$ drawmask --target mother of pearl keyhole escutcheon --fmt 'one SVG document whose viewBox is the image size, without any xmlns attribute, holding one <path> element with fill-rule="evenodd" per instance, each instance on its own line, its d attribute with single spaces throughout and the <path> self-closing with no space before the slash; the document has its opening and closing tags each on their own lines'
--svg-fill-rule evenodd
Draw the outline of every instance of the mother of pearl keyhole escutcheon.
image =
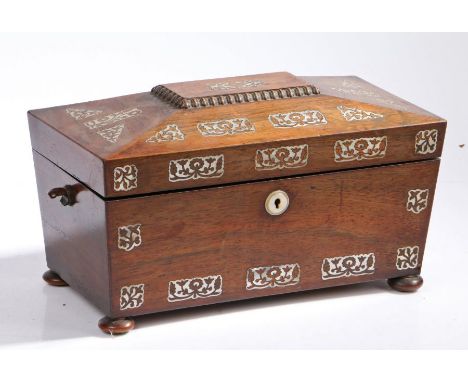
<svg viewBox="0 0 468 382">
<path fill-rule="evenodd" d="M 265 202 L 265 208 L 267 212 L 271 215 L 280 215 L 284 213 L 287 209 L 289 205 L 289 198 L 286 192 L 281 190 L 277 190 L 270 193 L 267 198 Z"/>
</svg>

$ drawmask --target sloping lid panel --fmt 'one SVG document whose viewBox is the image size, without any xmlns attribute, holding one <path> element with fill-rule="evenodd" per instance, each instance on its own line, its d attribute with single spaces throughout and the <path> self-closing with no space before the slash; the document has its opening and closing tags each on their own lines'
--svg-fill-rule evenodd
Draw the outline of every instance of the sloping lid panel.
<svg viewBox="0 0 468 382">
<path fill-rule="evenodd" d="M 385 92 L 388 106 L 382 106 L 382 100 L 372 102 L 372 95 L 364 94 L 366 102 L 361 101 L 363 94 L 341 97 L 346 93 L 331 89 L 345 80 L 354 81 L 354 86 L 373 86 L 355 77 L 327 77 L 299 78 L 283 73 L 273 73 L 271 78 L 266 75 L 200 81 L 185 88 L 183 84 L 162 85 L 178 93 L 179 101 L 166 99 L 156 92 L 140 94 L 68 106 L 32 111 L 31 119 L 40 121 L 40 125 L 30 124 L 34 150 L 41 153 L 105 197 L 115 197 L 225 184 L 342 169 L 435 158 L 441 155 L 446 121 Z M 101 169 L 86 168 L 87 162 L 78 163 L 74 160 L 64 160 L 62 151 L 51 157 L 51 150 L 44 147 L 46 139 L 36 140 L 33 129 L 39 129 L 53 141 L 58 133 L 77 146 L 69 150 L 84 150 L 90 156 L 102 164 Z M 276 81 L 270 98 L 252 102 L 244 97 L 234 97 L 234 103 L 216 104 L 208 102 L 198 107 L 185 107 L 180 101 L 224 96 L 241 94 L 225 87 L 255 86 L 257 93 L 270 90 L 260 88 L 259 81 L 269 87 Z M 311 94 L 280 91 L 298 86 L 313 89 Z M 96 171 L 93 177 L 85 177 L 86 171 Z M 319 88 L 320 83 L 325 85 L 325 91 Z M 288 82 L 289 75 L 295 78 Z M 378 88 L 372 88 L 377 95 Z"/>
<path fill-rule="evenodd" d="M 149 128 L 157 125 L 176 109 L 166 103 L 157 99 L 148 92 L 142 93 L 57 107 L 35 110 L 28 112 L 31 141 L 33 149 L 38 152 L 101 195 L 106 197 L 105 180 L 106 158 L 132 142 Z"/>
</svg>

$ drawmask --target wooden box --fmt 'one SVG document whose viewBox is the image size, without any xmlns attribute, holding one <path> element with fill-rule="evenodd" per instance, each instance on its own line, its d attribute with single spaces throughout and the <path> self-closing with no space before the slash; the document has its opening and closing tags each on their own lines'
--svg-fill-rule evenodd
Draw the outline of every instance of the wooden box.
<svg viewBox="0 0 468 382">
<path fill-rule="evenodd" d="M 28 112 L 48 266 L 44 279 L 52 285 L 69 285 L 106 313 L 99 325 L 107 333 L 123 333 L 134 327 L 133 316 L 208 304 L 384 279 L 397 291 L 414 291 L 422 285 L 420 272 L 446 126 L 446 121 L 356 77 L 297 77 L 286 72 L 159 85 L 149 92 Z"/>
</svg>

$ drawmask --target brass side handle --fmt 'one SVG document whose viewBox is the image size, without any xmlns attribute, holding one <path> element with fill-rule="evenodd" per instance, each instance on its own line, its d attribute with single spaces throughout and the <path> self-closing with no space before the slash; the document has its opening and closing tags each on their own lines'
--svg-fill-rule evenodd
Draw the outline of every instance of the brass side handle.
<svg viewBox="0 0 468 382">
<path fill-rule="evenodd" d="M 60 197 L 60 203 L 64 206 L 71 206 L 76 203 L 76 196 L 77 192 L 74 187 L 75 186 L 67 185 L 63 186 L 65 187 L 54 188 L 48 192 L 49 197 L 52 199 L 57 198 L 55 197 Z"/>
</svg>

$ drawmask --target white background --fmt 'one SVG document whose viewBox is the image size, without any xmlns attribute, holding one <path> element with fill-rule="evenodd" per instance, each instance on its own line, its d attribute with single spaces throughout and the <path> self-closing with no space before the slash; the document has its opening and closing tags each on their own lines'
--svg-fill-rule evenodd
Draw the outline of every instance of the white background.
<svg viewBox="0 0 468 382">
<path fill-rule="evenodd" d="M 466 113 L 468 81 L 468 36 L 448 34 L 348 34 L 226 34 L 150 35 L 146 34 L 96 35 L 38 34 L 0 36 L 0 94 L 1 126 L 0 229 L 2 240 L 0 248 L 0 347 L 55 349 L 418 349 L 468 349 L 468 292 L 466 281 L 468 266 L 468 242 L 466 226 L 468 211 L 468 138 Z M 418 293 L 405 295 L 390 291 L 384 281 L 253 301 L 228 304 L 150 316 L 136 320 L 138 328 L 126 336 L 110 338 L 99 331 L 96 324 L 102 314 L 70 288 L 55 288 L 45 285 L 40 276 L 46 269 L 39 210 L 26 115 L 26 110 L 145 91 L 160 83 L 257 73 L 286 70 L 298 75 L 357 75 L 448 120 L 448 127 L 422 273 L 426 283 Z"/>
</svg>

